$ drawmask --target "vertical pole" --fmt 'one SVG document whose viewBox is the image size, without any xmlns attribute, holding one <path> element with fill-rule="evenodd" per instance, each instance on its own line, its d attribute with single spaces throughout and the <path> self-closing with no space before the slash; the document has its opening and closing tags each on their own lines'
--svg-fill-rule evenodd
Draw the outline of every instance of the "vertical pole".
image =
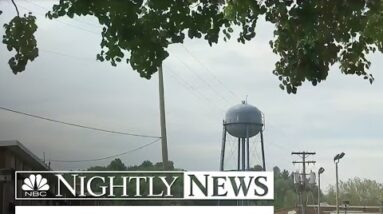
<svg viewBox="0 0 383 214">
<path fill-rule="evenodd" d="M 305 214 L 305 209 L 303 203 L 304 205 L 304 195 L 302 190 L 303 188 L 303 184 L 300 184 L 299 189 L 300 187 L 300 197 L 301 209 L 301 213 L 304 214 Z"/>
<path fill-rule="evenodd" d="M 242 146 L 241 150 L 242 148 L 242 157 L 241 155 L 242 161 L 242 167 L 241 171 L 246 171 L 246 148 L 245 143 L 246 145 L 246 139 L 244 138 L 242 138 L 242 143 L 241 148 Z M 240 203 L 242 205 L 240 206 L 244 206 L 245 205 L 245 201 L 243 200 L 242 199 Z"/>
<path fill-rule="evenodd" d="M 241 152 L 241 144 L 240 146 L 241 142 L 241 140 L 242 139 L 238 138 L 238 154 L 237 158 L 238 156 L 238 161 L 237 170 L 240 171 L 240 166 L 241 154 L 240 156 Z"/>
<path fill-rule="evenodd" d="M 246 165 L 247 170 L 251 169 L 250 168 L 250 159 L 249 155 L 250 157 L 249 146 L 249 133 L 248 126 L 247 124 L 246 133 L 246 159 L 247 157 L 246 162 L 247 162 Z"/>
<path fill-rule="evenodd" d="M 245 152 L 247 152 L 246 157 L 247 155 L 247 161 L 246 159 L 247 165 L 246 164 L 247 170 L 250 170 L 250 159 L 249 155 L 250 157 L 249 150 L 249 138 L 247 137 L 246 147 L 247 151 Z"/>
<path fill-rule="evenodd" d="M 318 170 L 318 198 L 317 196 L 318 200 L 318 214 L 320 214 L 320 174 Z"/>
<path fill-rule="evenodd" d="M 261 145 L 262 155 L 263 167 L 263 171 L 266 171 L 265 157 L 264 148 L 263 136 L 263 132 L 261 129 L 260 133 L 261 139 Z"/>
<path fill-rule="evenodd" d="M 382 214 L 383 214 L 383 201 L 381 201 L 380 212 Z"/>
<path fill-rule="evenodd" d="M 226 127 L 224 123 L 223 125 L 223 129 L 222 142 L 220 162 L 220 171 L 224 171 L 224 165 L 225 151 L 226 135 Z"/>
<path fill-rule="evenodd" d="M 306 184 L 307 180 L 306 175 L 306 164 L 311 164 L 309 163 L 315 164 L 315 161 L 306 161 L 306 157 L 307 157 L 310 155 L 314 155 L 317 153 L 313 152 L 308 152 L 302 151 L 304 152 L 293 152 L 290 154 L 295 155 L 299 155 L 302 159 L 302 161 L 293 161 L 293 164 L 298 163 L 302 163 L 303 167 L 302 173 L 300 177 L 299 192 L 300 190 L 301 196 L 301 206 L 302 204 L 301 213 L 304 214 L 305 214 L 306 208 L 307 199 L 306 196 Z"/>
<path fill-rule="evenodd" d="M 339 193 L 338 178 L 338 161 L 334 164 L 336 164 L 336 213 L 339 214 Z"/>
<path fill-rule="evenodd" d="M 299 208 L 299 204 L 302 205 L 302 199 L 300 188 L 301 188 L 301 185 L 302 184 L 298 183 L 298 200 L 297 205 L 298 203 L 298 208 Z M 302 207 L 301 205 L 300 209 L 302 209 Z"/>
<path fill-rule="evenodd" d="M 162 65 L 160 65 L 158 73 L 159 73 L 159 88 L 160 114 L 161 134 L 161 141 L 162 155 L 162 159 L 164 170 L 167 170 L 169 166 L 168 165 L 168 154 L 167 143 L 166 124 L 165 110 L 164 93 L 164 85 L 163 78 Z"/>
<path fill-rule="evenodd" d="M 226 136 L 226 128 L 224 120 L 223 123 L 223 129 L 222 142 L 220 162 L 220 171 L 224 171 L 224 166 L 225 152 Z M 221 201 L 219 200 L 217 201 L 218 207 L 221 203 Z"/>
<path fill-rule="evenodd" d="M 345 208 L 345 214 L 347 214 L 347 208 L 348 208 L 346 203 L 344 204 Z"/>
<path fill-rule="evenodd" d="M 306 184 L 306 169 L 305 165 L 306 167 L 305 160 L 306 156 L 307 155 L 303 154 L 303 158 L 302 160 L 304 164 L 303 165 L 303 173 L 302 178 L 303 182 L 302 187 L 303 187 L 302 192 L 302 214 L 305 214 L 306 202 L 305 198 Z"/>
<path fill-rule="evenodd" d="M 242 171 L 245 171 L 246 170 L 245 159 L 246 158 L 245 155 L 246 155 L 245 152 L 246 149 L 245 144 L 245 138 L 242 138 Z"/>
<path fill-rule="evenodd" d="M 1 182 L 3 183 L 0 183 L 0 197 L 1 195 L 0 200 L 0 213 L 5 213 L 5 208 L 6 208 L 5 204 L 4 200 L 5 202 L 5 194 L 4 190 L 5 182 Z M 16 180 L 15 182 L 17 182 Z"/>
<path fill-rule="evenodd" d="M 237 170 L 240 171 L 241 163 L 240 165 L 241 159 L 241 138 L 238 138 L 238 161 Z M 242 205 L 242 201 L 241 200 L 237 200 L 237 206 L 238 206 Z"/>
</svg>

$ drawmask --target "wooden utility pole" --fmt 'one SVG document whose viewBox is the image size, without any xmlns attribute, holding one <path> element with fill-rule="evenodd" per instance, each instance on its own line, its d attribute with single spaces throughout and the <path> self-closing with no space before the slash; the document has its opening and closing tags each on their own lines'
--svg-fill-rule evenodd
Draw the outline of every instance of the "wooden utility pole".
<svg viewBox="0 0 383 214">
<path fill-rule="evenodd" d="M 162 157 L 162 161 L 164 170 L 169 170 L 168 155 L 167 141 L 166 124 L 165 110 L 164 91 L 164 87 L 163 78 L 162 65 L 160 65 L 158 73 L 159 75 L 159 96 L 160 110 L 160 114 L 161 134 L 161 141 Z"/>
<path fill-rule="evenodd" d="M 302 175 L 302 184 L 298 184 L 301 185 L 302 185 L 300 189 L 301 197 L 300 196 L 302 214 L 303 214 L 307 213 L 305 212 L 306 204 L 305 200 L 306 182 L 306 164 L 314 164 L 317 162 L 313 161 L 307 161 L 306 158 L 311 155 L 315 155 L 317 153 L 313 152 L 293 152 L 290 154 L 300 156 L 302 159 L 302 161 L 294 161 L 291 163 L 296 164 L 300 164 L 300 162 L 303 166 Z"/>
</svg>

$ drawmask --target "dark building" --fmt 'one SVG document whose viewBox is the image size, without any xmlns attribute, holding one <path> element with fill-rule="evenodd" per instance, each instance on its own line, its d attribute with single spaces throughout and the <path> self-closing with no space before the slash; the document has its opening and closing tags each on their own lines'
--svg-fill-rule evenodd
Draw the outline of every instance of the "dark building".
<svg viewBox="0 0 383 214">
<path fill-rule="evenodd" d="M 32 205 L 32 201 L 15 201 L 15 171 L 48 171 L 49 167 L 41 160 L 24 146 L 19 142 L 15 140 L 9 141 L 0 141 L 0 214 L 11 214 L 15 213 L 15 205 Z M 33 202 L 34 205 L 42 204 L 47 202 L 40 201 L 42 202 Z M 21 185 L 22 180 L 18 180 L 18 185 Z"/>
</svg>

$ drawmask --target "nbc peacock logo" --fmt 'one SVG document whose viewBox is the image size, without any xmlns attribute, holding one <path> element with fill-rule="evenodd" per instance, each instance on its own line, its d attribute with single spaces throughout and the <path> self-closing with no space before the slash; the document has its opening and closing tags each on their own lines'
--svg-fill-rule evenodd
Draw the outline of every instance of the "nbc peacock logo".
<svg viewBox="0 0 383 214">
<path fill-rule="evenodd" d="M 24 192 L 24 196 L 27 197 L 46 197 L 47 195 L 47 191 L 48 191 L 50 187 L 48 183 L 47 184 L 47 179 L 42 177 L 42 175 L 38 174 L 37 175 L 31 174 L 30 176 L 24 179 L 24 184 L 22 185 L 22 189 Z"/>
</svg>

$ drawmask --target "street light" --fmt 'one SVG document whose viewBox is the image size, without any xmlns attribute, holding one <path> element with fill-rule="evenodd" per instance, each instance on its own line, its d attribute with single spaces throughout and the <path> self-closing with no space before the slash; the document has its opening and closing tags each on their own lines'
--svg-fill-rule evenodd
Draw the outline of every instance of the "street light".
<svg viewBox="0 0 383 214">
<path fill-rule="evenodd" d="M 337 161 L 339 162 L 339 159 L 343 158 L 345 154 L 343 151 L 342 153 L 338 154 L 334 157 L 334 162 Z"/>
<path fill-rule="evenodd" d="M 320 167 L 318 171 L 318 214 L 320 214 L 320 175 L 326 170 L 322 167 Z"/>
<path fill-rule="evenodd" d="M 345 153 L 343 152 L 339 154 L 338 154 L 334 157 L 334 161 L 336 166 L 336 213 L 339 214 L 339 193 L 338 176 L 338 164 L 340 159 L 344 157 Z"/>
</svg>

